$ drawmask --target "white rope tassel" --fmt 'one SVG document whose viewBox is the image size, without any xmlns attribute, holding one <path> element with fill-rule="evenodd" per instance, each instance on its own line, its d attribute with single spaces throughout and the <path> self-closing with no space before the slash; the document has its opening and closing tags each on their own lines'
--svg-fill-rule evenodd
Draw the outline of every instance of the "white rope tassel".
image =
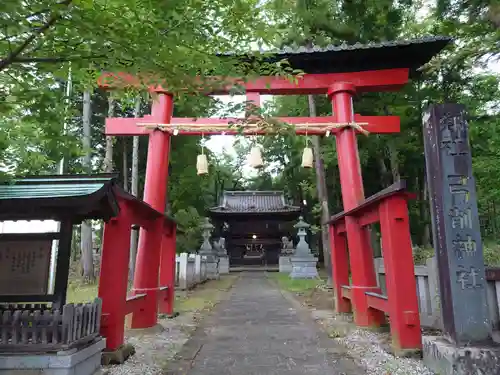
<svg viewBox="0 0 500 375">
<path fill-rule="evenodd" d="M 208 173 L 208 161 L 206 156 L 204 153 L 204 147 L 205 139 L 203 134 L 202 133 L 201 146 L 201 152 L 202 153 L 197 156 L 197 165 L 196 163 L 197 171 L 197 175 L 207 175 Z"/>
<path fill-rule="evenodd" d="M 263 166 L 263 161 L 260 148 L 257 146 L 253 146 L 250 152 L 248 162 L 249 160 L 249 165 L 254 168 L 262 168 Z"/>
<path fill-rule="evenodd" d="M 302 164 L 301 164 L 303 168 L 312 168 L 313 166 L 314 157 L 313 156 L 313 152 L 312 148 L 308 147 L 305 147 L 303 151 L 302 160 Z"/>
<path fill-rule="evenodd" d="M 197 165 L 196 163 L 197 173 L 199 175 L 207 175 L 208 173 L 208 162 L 207 158 L 205 154 L 199 154 L 197 157 Z"/>
</svg>

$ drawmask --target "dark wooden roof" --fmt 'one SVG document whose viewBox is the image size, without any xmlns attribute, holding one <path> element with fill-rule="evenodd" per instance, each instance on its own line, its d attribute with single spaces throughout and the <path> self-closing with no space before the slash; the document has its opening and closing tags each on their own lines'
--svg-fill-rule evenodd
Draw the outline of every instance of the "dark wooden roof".
<svg viewBox="0 0 500 375">
<path fill-rule="evenodd" d="M 70 220 L 75 224 L 88 219 L 102 219 L 106 221 L 119 214 L 119 200 L 137 201 L 136 207 L 142 215 L 155 218 L 165 216 L 148 205 L 122 189 L 116 182 L 117 174 L 100 174 L 98 175 L 60 175 L 31 177 L 14 180 L 0 186 L 0 220 L 55 220 L 59 221 Z"/>
<path fill-rule="evenodd" d="M 229 214 L 255 214 L 278 213 L 296 213 L 300 212 L 300 207 L 288 205 L 285 200 L 284 193 L 281 191 L 225 191 L 222 198 L 219 206 L 210 209 L 210 213 Z"/>
<path fill-rule="evenodd" d="M 449 37 L 441 36 L 430 36 L 411 40 L 391 41 L 364 44 L 358 43 L 350 45 L 346 44 L 338 45 L 329 45 L 325 47 L 314 47 L 310 48 L 302 47 L 289 47 L 266 53 L 264 60 L 273 63 L 286 59 L 294 69 L 298 69 L 310 74 L 323 74 L 399 68 L 409 68 L 411 75 L 415 76 L 419 68 L 428 62 L 448 44 L 453 40 Z M 235 57 L 234 53 L 220 54 Z M 248 55 L 241 58 L 246 60 L 251 59 Z"/>
</svg>

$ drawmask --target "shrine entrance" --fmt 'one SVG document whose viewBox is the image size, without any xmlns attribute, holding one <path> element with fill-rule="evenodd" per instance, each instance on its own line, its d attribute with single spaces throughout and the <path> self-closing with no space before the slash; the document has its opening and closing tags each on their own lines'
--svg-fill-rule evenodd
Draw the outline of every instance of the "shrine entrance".
<svg viewBox="0 0 500 375">
<path fill-rule="evenodd" d="M 218 206 L 210 209 L 209 214 L 216 228 L 216 236 L 224 237 L 231 267 L 252 266 L 277 266 L 279 262 L 279 257 L 281 250 L 283 237 L 291 238 L 293 234 L 293 225 L 296 221 L 300 213 L 300 206 L 287 205 L 283 191 L 225 191 Z"/>
<path fill-rule="evenodd" d="M 262 135 L 279 132 L 280 125 L 290 125 L 298 135 L 334 136 L 344 211 L 334 216 L 329 222 L 336 311 L 344 313 L 353 313 L 355 323 L 362 327 L 375 327 L 384 324 L 388 313 L 394 350 L 420 349 L 422 345 L 407 203 L 408 195 L 403 180 L 368 198 L 365 196 L 356 135 L 396 133 L 400 131 L 400 119 L 396 116 L 379 116 L 355 114 L 353 104 L 356 95 L 371 92 L 398 91 L 413 77 L 417 75 L 419 69 L 450 42 L 450 37 L 428 37 L 415 40 L 335 46 L 316 48 L 278 51 L 266 59 L 266 63 L 277 63 L 286 59 L 292 68 L 306 73 L 292 78 L 278 75 L 264 76 L 248 81 L 236 78 L 231 80 L 220 79 L 221 87 L 206 94 L 229 94 L 236 85 L 245 89 L 248 102 L 259 108 L 261 95 L 327 95 L 332 104 L 332 115 L 320 117 L 287 117 L 270 119 L 278 126 L 272 127 L 265 117 L 225 118 L 173 118 L 174 95 L 164 86 L 149 87 L 157 94 L 150 115 L 139 118 L 106 118 L 106 136 L 149 136 L 149 140 L 144 195 L 144 201 L 157 211 L 164 212 L 166 201 L 170 143 L 171 137 L 179 135 Z M 133 292 L 146 298 L 149 308 L 132 320 L 132 328 L 150 328 L 157 323 L 156 293 L 161 287 L 157 274 L 151 273 L 161 261 L 168 276 L 176 266 L 171 258 L 161 258 L 161 239 L 156 230 L 146 230 L 140 232 Z M 387 295 L 383 295 L 375 275 L 373 257 L 367 225 L 380 222 L 381 226 L 387 287 Z M 108 73 L 99 78 L 101 87 L 114 88 L 118 77 L 119 84 L 139 85 L 143 82 L 150 82 L 149 77 L 136 77 L 119 73 Z M 254 223 L 234 220 L 233 225 L 243 226 L 246 233 L 254 230 Z M 111 235 L 105 240 L 103 252 L 116 246 Z M 201 157 L 199 171 L 208 172 L 206 157 Z M 121 276 L 126 280 L 127 269 L 124 265 Z M 224 212 L 224 207 L 219 207 L 219 215 Z"/>
</svg>

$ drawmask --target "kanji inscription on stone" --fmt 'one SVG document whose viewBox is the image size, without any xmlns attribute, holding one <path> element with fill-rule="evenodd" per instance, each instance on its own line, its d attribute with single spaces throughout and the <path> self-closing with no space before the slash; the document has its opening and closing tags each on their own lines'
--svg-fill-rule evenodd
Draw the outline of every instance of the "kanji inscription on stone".
<svg viewBox="0 0 500 375">
<path fill-rule="evenodd" d="M 22 241 L 0 241 L 0 296 L 19 295 L 44 295 L 47 293 L 52 244 L 52 240 Z"/>
<path fill-rule="evenodd" d="M 460 344 L 489 339 L 491 331 L 487 304 L 485 270 L 477 204 L 477 199 L 468 134 L 468 125 L 464 106 L 456 104 L 430 105 L 423 117 L 424 137 L 427 179 L 429 187 L 434 242 L 439 272 L 440 294 L 445 334 L 453 343 Z"/>
</svg>

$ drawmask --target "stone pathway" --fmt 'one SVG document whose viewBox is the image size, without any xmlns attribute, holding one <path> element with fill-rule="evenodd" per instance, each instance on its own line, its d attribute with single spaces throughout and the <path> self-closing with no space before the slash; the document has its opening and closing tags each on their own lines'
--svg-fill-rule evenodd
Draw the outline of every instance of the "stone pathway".
<svg viewBox="0 0 500 375">
<path fill-rule="evenodd" d="M 336 375 L 347 374 L 352 375 L 365 374 L 364 370 L 359 367 L 348 356 L 344 347 L 334 343 L 314 322 L 307 310 L 299 308 L 284 297 L 274 284 L 267 280 L 264 272 L 247 272 L 242 274 L 230 293 L 229 297 L 217 306 L 210 317 L 205 320 L 187 344 L 188 350 L 180 353 L 184 363 L 176 373 L 192 375 L 275 375 L 287 374 L 292 375 Z"/>
</svg>

